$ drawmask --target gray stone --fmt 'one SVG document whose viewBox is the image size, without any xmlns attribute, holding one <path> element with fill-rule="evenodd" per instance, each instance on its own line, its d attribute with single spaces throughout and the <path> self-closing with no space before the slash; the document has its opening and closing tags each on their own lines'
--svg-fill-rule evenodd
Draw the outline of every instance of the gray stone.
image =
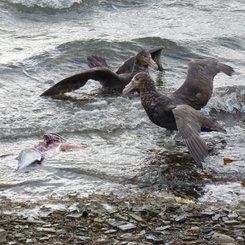
<svg viewBox="0 0 245 245">
<path fill-rule="evenodd" d="M 163 226 L 157 227 L 154 229 L 157 231 L 163 231 L 172 227 L 169 225 L 165 225 L 167 226 Z"/>
<path fill-rule="evenodd" d="M 50 233 L 57 233 L 57 231 L 53 228 L 47 228 L 41 227 L 37 227 L 36 230 L 40 232 L 44 232 L 47 233 L 45 232 Z"/>
<path fill-rule="evenodd" d="M 126 223 L 128 224 L 125 224 L 118 226 L 118 230 L 119 229 L 123 231 L 126 231 L 131 230 L 136 228 L 136 226 L 135 225 L 131 223 Z"/>
<path fill-rule="evenodd" d="M 240 222 L 237 220 L 228 220 L 223 222 L 225 223 L 223 224 L 230 225 L 238 225 Z"/>
<path fill-rule="evenodd" d="M 108 219 L 106 222 L 113 227 L 119 228 L 117 227 L 125 224 L 125 221 L 120 221 L 113 219 Z"/>
<path fill-rule="evenodd" d="M 83 242 L 85 242 L 91 240 L 91 238 L 86 236 L 81 236 L 77 235 L 73 237 L 75 237 L 75 238 Z"/>
<path fill-rule="evenodd" d="M 155 236 L 156 235 L 149 235 L 151 234 L 145 236 L 145 238 L 146 240 L 155 243 L 153 244 L 163 242 L 163 240 L 162 239 Z M 163 244 L 165 243 L 160 243 Z"/>
<path fill-rule="evenodd" d="M 20 238 L 23 238 L 25 236 L 21 233 L 17 233 L 13 236 L 18 239 Z"/>
<path fill-rule="evenodd" d="M 127 245 L 145 245 L 145 243 L 135 242 L 128 242 Z"/>
<path fill-rule="evenodd" d="M 207 216 L 211 216 L 215 215 L 215 212 L 211 210 L 205 210 L 200 214 Z"/>
<path fill-rule="evenodd" d="M 82 214 L 80 213 L 77 213 L 73 214 L 68 214 L 66 217 L 68 218 L 77 219 L 82 217 Z"/>
<path fill-rule="evenodd" d="M 112 234 L 117 232 L 118 231 L 114 229 L 111 229 L 107 230 L 103 233 L 106 234 Z"/>
<path fill-rule="evenodd" d="M 221 245 L 229 243 L 235 243 L 235 239 L 227 235 L 216 232 L 214 232 L 213 236 L 212 234 L 212 239 L 215 243 L 216 242 L 217 245 Z"/>
<path fill-rule="evenodd" d="M 4 229 L 0 229 L 0 243 L 5 243 L 7 240 L 7 233 Z"/>
<path fill-rule="evenodd" d="M 222 219 L 222 215 L 218 214 L 217 214 L 213 216 L 212 219 L 214 221 L 218 221 L 221 217 Z"/>
<path fill-rule="evenodd" d="M 237 219 L 238 217 L 239 216 L 235 213 L 232 213 L 228 215 L 228 218 L 231 219 Z"/>
<path fill-rule="evenodd" d="M 186 215 L 184 214 L 182 215 L 180 215 L 175 218 L 175 221 L 178 222 L 184 222 L 186 219 Z"/>
<path fill-rule="evenodd" d="M 121 235 L 120 234 L 120 238 L 125 240 L 136 241 L 140 239 L 140 235 L 138 235 L 131 233 L 126 233 Z"/>
<path fill-rule="evenodd" d="M 144 221 L 141 217 L 141 216 L 133 214 L 130 214 L 130 218 L 131 217 L 135 220 L 139 222 L 143 222 Z"/>
<path fill-rule="evenodd" d="M 106 203 L 105 203 L 101 205 L 109 214 L 112 214 L 117 212 L 117 209 L 110 205 Z"/>
<path fill-rule="evenodd" d="M 239 236 L 235 238 L 237 239 L 236 240 L 240 242 L 243 241 L 245 241 L 243 237 Z"/>
<path fill-rule="evenodd" d="M 191 228 L 186 231 L 191 234 L 196 235 L 200 233 L 200 228 L 197 226 L 192 226 Z"/>
</svg>

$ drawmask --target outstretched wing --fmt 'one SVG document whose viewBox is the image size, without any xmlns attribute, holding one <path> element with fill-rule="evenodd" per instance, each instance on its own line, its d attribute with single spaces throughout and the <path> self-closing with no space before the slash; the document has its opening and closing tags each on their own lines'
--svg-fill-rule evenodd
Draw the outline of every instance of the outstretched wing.
<svg viewBox="0 0 245 245">
<path fill-rule="evenodd" d="M 219 62 L 215 59 L 203 59 L 201 60 L 197 60 L 193 61 L 188 64 L 188 70 L 186 79 L 182 86 L 173 93 L 173 96 L 180 105 L 182 103 L 187 104 L 198 110 L 205 106 L 211 97 L 213 89 L 213 80 L 216 74 L 222 72 L 230 77 L 234 71 L 233 68 L 225 64 Z"/>
<path fill-rule="evenodd" d="M 88 56 L 87 59 L 88 65 L 90 68 L 99 67 L 105 67 L 109 68 L 109 66 L 104 58 L 100 57 L 101 56 L 92 55 L 90 56 Z"/>
<path fill-rule="evenodd" d="M 151 49 L 148 51 L 151 53 L 152 59 L 156 62 L 158 66 L 158 70 L 161 71 L 163 71 L 164 70 L 162 66 L 160 58 L 162 49 L 164 48 L 162 47 L 159 47 Z"/>
<path fill-rule="evenodd" d="M 92 79 L 100 82 L 103 86 L 108 87 L 115 88 L 123 83 L 123 82 L 120 77 L 109 69 L 107 68 L 97 67 L 99 68 L 93 68 L 83 72 L 64 79 L 59 82 L 48 89 L 41 94 L 41 96 L 53 96 L 62 94 L 76 90 L 85 85 L 89 79 Z"/>
<path fill-rule="evenodd" d="M 208 150 L 207 146 L 205 142 L 200 136 L 199 134 L 201 130 L 201 126 L 202 126 L 201 120 L 203 116 L 197 111 L 191 107 L 187 105 L 178 105 L 180 106 L 176 106 L 176 108 L 172 110 L 175 118 L 178 131 L 178 136 L 181 136 L 185 142 L 192 156 L 196 163 L 200 166 L 202 166 L 202 163 L 208 155 Z"/>
</svg>

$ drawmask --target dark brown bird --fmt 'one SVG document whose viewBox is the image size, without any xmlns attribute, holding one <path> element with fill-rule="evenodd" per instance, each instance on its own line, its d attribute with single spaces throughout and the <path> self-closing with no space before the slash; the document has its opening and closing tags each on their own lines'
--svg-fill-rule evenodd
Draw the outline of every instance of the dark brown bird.
<svg viewBox="0 0 245 245">
<path fill-rule="evenodd" d="M 119 91 L 121 92 L 125 86 L 125 85 L 129 83 L 133 76 L 139 72 L 148 72 L 148 67 L 150 66 L 158 70 L 158 64 L 153 60 L 151 55 L 149 51 L 142 50 L 135 56 L 132 71 L 118 74 L 106 67 L 95 67 L 80 73 L 64 79 L 53 86 L 41 94 L 41 96 L 54 96 L 64 94 L 64 93 L 73 91 L 78 89 L 86 84 L 88 80 L 92 79 L 100 82 L 103 87 Z M 128 66 L 124 66 L 126 72 Z"/>
<path fill-rule="evenodd" d="M 166 96 L 158 92 L 155 87 L 154 82 L 148 74 L 144 72 L 140 72 L 134 76 L 130 83 L 124 88 L 123 93 L 125 94 L 131 91 L 131 90 L 136 89 L 140 91 L 140 96 L 141 102 L 150 120 L 155 124 L 161 127 L 165 128 L 169 130 L 178 130 L 177 136 L 182 137 L 186 144 L 193 158 L 198 165 L 198 166 L 202 167 L 202 163 L 208 155 L 208 149 L 206 144 L 204 140 L 199 136 L 200 131 L 217 131 L 225 133 L 226 131 L 216 122 L 214 122 L 204 116 L 198 111 L 193 108 L 187 104 L 184 104 L 182 100 L 176 98 L 171 95 L 170 96 Z"/>
<path fill-rule="evenodd" d="M 209 58 L 205 59 L 195 60 L 189 63 L 188 66 L 187 76 L 185 81 L 180 88 L 175 91 L 171 96 L 174 101 L 179 104 L 186 104 L 198 110 L 204 107 L 208 102 L 212 95 L 213 89 L 213 80 L 216 75 L 221 72 L 229 76 L 231 76 L 234 71 L 233 68 L 225 64 L 219 62 L 215 59 Z"/>
<path fill-rule="evenodd" d="M 105 67 L 110 68 L 105 59 L 99 56 L 93 55 L 88 57 L 87 56 L 88 65 L 90 68 L 99 67 Z M 133 69 L 136 58 L 136 54 L 135 56 L 131 57 L 124 62 L 118 69 L 115 74 L 131 73 Z M 153 60 L 157 63 L 158 69 L 160 71 L 164 71 L 160 60 L 161 52 L 163 48 L 164 47 L 155 47 L 157 48 L 150 49 L 149 52 L 150 53 Z"/>
</svg>

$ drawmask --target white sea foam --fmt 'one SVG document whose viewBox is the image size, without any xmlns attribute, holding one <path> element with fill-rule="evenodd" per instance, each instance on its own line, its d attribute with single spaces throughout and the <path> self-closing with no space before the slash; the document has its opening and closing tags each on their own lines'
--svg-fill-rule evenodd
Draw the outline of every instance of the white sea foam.
<svg viewBox="0 0 245 245">
<path fill-rule="evenodd" d="M 77 3 L 79 4 L 83 2 L 83 0 L 8 0 L 8 2 L 15 4 L 20 4 L 27 7 L 32 7 L 37 6 L 43 8 L 50 8 L 59 9 L 70 8 L 73 4 Z"/>
</svg>

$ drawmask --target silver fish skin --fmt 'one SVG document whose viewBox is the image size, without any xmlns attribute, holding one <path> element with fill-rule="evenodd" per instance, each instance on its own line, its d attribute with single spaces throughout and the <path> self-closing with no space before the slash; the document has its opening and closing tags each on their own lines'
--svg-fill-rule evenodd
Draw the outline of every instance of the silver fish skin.
<svg viewBox="0 0 245 245">
<path fill-rule="evenodd" d="M 25 149 L 20 152 L 17 158 L 18 160 L 18 166 L 17 171 L 23 170 L 25 168 L 35 163 L 41 164 L 44 158 L 44 155 L 38 150 L 34 148 L 28 148 L 30 149 Z"/>
</svg>

